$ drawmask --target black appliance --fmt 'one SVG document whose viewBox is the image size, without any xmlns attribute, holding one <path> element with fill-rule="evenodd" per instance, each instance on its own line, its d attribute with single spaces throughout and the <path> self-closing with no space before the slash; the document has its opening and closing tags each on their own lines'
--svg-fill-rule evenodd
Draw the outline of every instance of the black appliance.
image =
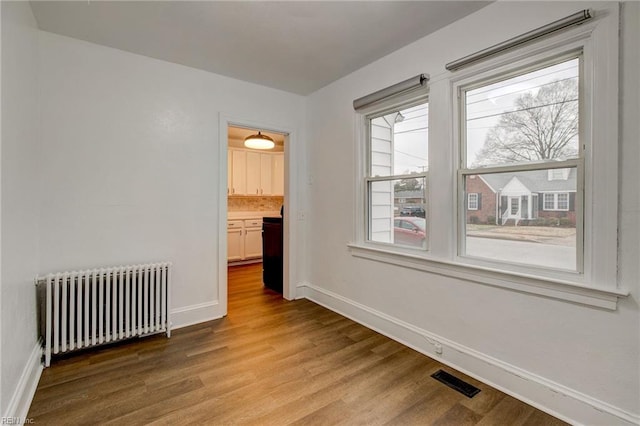
<svg viewBox="0 0 640 426">
<path fill-rule="evenodd" d="M 277 292 L 282 293 L 283 289 L 283 221 L 282 217 L 264 217 L 262 230 L 263 258 L 263 282 L 265 286 Z"/>
</svg>

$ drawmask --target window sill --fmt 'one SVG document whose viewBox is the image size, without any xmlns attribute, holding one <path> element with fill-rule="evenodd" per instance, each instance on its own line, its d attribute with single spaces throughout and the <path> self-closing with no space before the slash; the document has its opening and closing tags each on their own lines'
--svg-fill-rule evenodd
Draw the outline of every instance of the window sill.
<svg viewBox="0 0 640 426">
<path fill-rule="evenodd" d="M 443 276 L 457 278 L 482 284 L 527 293 L 548 297 L 559 300 L 612 310 L 616 310 L 618 299 L 630 295 L 627 290 L 619 289 L 590 287 L 572 282 L 508 272 L 450 261 L 409 254 L 381 248 L 352 243 L 348 245 L 350 251 L 353 256 L 417 270 L 438 274 Z"/>
</svg>

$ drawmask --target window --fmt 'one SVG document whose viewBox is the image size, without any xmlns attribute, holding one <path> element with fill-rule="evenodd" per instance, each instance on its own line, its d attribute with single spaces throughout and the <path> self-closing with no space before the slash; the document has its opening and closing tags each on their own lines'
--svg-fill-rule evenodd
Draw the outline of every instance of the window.
<svg viewBox="0 0 640 426">
<path fill-rule="evenodd" d="M 565 193 L 558 193 L 560 194 L 556 194 L 556 204 L 557 210 L 565 211 L 569 210 L 569 194 Z"/>
<path fill-rule="evenodd" d="M 544 193 L 544 201 L 543 210 L 548 211 L 569 211 L 569 201 L 570 197 L 569 193 Z"/>
<path fill-rule="evenodd" d="M 565 180 L 567 179 L 569 175 L 570 169 L 551 169 L 548 174 L 548 178 L 550 181 L 553 180 Z"/>
<path fill-rule="evenodd" d="M 548 194 L 544 194 L 544 205 L 543 209 L 548 211 L 551 210 L 555 210 L 555 199 L 554 194 L 550 194 L 546 193 Z"/>
<path fill-rule="evenodd" d="M 478 210 L 478 193 L 469 193 L 468 196 L 468 210 Z"/>
<path fill-rule="evenodd" d="M 371 242 L 415 248 L 426 249 L 426 202 L 428 159 L 428 104 L 423 102 L 416 105 L 404 106 L 366 116 L 367 130 L 368 171 L 364 181 L 367 192 L 368 222 L 367 227 L 368 235 L 367 240 Z M 397 221 L 396 216 L 407 217 L 407 220 Z"/>
<path fill-rule="evenodd" d="M 569 191 L 576 192 L 578 176 L 582 176 L 582 153 L 579 130 L 580 114 L 581 51 L 554 60 L 533 64 L 519 70 L 512 70 L 461 87 L 462 129 L 460 183 L 462 192 L 467 196 L 466 210 L 476 210 L 475 217 L 485 219 L 471 223 L 468 213 L 463 214 L 467 219 L 462 225 L 463 240 L 459 250 L 461 256 L 504 262 L 560 269 L 579 272 L 579 231 L 575 218 L 557 215 L 553 212 L 569 209 Z M 490 211 L 480 212 L 476 203 L 472 202 L 474 193 L 469 190 L 471 176 L 480 176 L 497 202 L 487 207 Z M 542 206 L 533 207 L 539 193 L 543 193 Z M 576 203 L 578 216 L 582 214 L 580 203 Z"/>
<path fill-rule="evenodd" d="M 611 7 L 608 15 L 542 39 L 516 47 L 468 67 L 442 74 L 431 83 L 429 99 L 430 141 L 428 145 L 430 164 L 426 161 L 427 137 L 425 133 L 422 154 L 390 145 L 380 147 L 372 128 L 375 120 L 393 113 L 402 112 L 419 104 L 414 94 L 380 105 L 359 108 L 354 100 L 358 135 L 355 234 L 348 248 L 353 256 L 475 282 L 615 310 L 618 298 L 628 294 L 628 290 L 617 287 L 617 227 L 618 185 L 614 171 L 618 160 L 618 146 L 610 142 L 618 139 L 617 8 Z M 404 176 L 402 168 L 388 166 L 396 159 L 409 158 L 398 151 L 425 158 Z M 425 189 L 418 199 L 415 193 L 399 192 L 409 178 L 418 180 L 410 184 Z M 382 170 L 375 171 L 378 148 L 386 148 L 389 155 Z M 527 126 L 527 116 L 541 126 L 552 124 L 554 132 Z M 534 150 L 536 134 L 547 142 L 546 150 Z M 424 228 L 405 228 L 404 220 L 422 222 Z M 399 137 L 397 126 L 391 134 Z M 419 229 L 425 229 L 423 241 Z"/>
</svg>

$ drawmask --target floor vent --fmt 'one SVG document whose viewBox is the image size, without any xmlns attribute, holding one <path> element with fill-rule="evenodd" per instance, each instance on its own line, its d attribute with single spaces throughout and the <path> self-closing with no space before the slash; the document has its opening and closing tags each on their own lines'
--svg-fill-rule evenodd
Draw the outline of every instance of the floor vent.
<svg viewBox="0 0 640 426">
<path fill-rule="evenodd" d="M 474 386 L 442 370 L 439 370 L 431 376 L 435 379 L 470 398 L 471 398 L 480 392 L 480 390 Z"/>
</svg>

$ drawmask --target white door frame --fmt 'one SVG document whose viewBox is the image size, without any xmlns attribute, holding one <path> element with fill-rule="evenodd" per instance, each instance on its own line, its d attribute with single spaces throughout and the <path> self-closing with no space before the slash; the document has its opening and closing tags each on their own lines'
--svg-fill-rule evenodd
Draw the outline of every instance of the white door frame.
<svg viewBox="0 0 640 426">
<path fill-rule="evenodd" d="M 298 154 L 297 132 L 289 126 L 280 125 L 243 118 L 234 117 L 221 113 L 219 119 L 219 171 L 218 202 L 219 206 L 218 221 L 218 304 L 221 316 L 227 316 L 228 285 L 227 280 L 227 172 L 228 126 L 236 126 L 257 129 L 285 134 L 284 171 L 285 180 L 284 191 L 283 243 L 284 247 L 283 262 L 283 297 L 288 300 L 296 299 L 297 267 L 297 254 L 300 253 L 296 236 L 300 234 L 297 229 L 298 222 L 293 219 L 297 216 L 291 213 L 299 211 L 298 189 L 298 175 L 299 171 L 294 160 Z"/>
</svg>

